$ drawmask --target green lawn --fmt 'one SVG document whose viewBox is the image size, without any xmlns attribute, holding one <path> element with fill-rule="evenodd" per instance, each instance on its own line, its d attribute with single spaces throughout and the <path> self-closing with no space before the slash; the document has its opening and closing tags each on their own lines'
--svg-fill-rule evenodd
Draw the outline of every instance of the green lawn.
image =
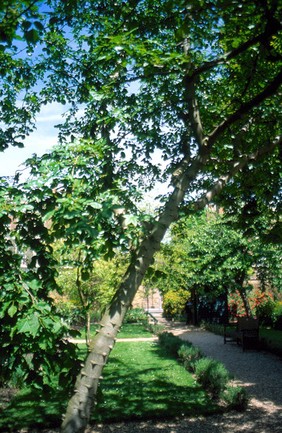
<svg viewBox="0 0 282 433">
<path fill-rule="evenodd" d="M 136 338 L 140 337 L 141 338 L 152 337 L 152 333 L 145 329 L 145 327 L 141 324 L 133 323 L 129 323 L 123 325 L 118 335 L 118 338 Z M 92 338 L 95 335 L 98 325 L 92 324 L 91 327 L 91 334 Z M 81 333 L 81 338 L 85 338 L 85 332 L 82 328 Z"/>
<path fill-rule="evenodd" d="M 193 377 L 174 359 L 165 354 L 156 342 L 117 342 L 111 354 L 109 362 L 103 373 L 104 378 L 100 390 L 97 411 L 92 421 L 105 421 L 154 418 L 159 417 L 164 418 L 176 416 L 205 414 L 215 412 L 217 408 L 203 390 L 195 382 Z M 9 406 L 0 413 L 0 431 L 6 432 L 12 429 L 17 431 L 31 427 L 41 427 L 47 428 L 60 425 L 61 417 L 65 410 L 67 395 L 63 392 L 53 392 L 51 397 L 47 397 L 38 392 L 25 389 L 18 394 Z"/>
<path fill-rule="evenodd" d="M 140 418 L 171 417 L 185 415 L 207 414 L 215 411 L 216 407 L 190 374 L 174 359 L 165 354 L 156 342 L 118 342 L 111 355 L 109 363 L 105 369 L 102 384 L 97 414 L 93 419 L 101 421 L 123 420 Z"/>
<path fill-rule="evenodd" d="M 153 334 L 149 331 L 142 325 L 133 323 L 134 324 L 129 323 L 123 325 L 120 332 L 119 332 L 117 337 L 120 338 L 144 338 L 148 337 L 149 338 L 153 336 Z"/>
<path fill-rule="evenodd" d="M 260 330 L 260 338 L 265 348 L 277 353 L 278 354 L 282 355 L 282 331 L 261 327 Z"/>
</svg>

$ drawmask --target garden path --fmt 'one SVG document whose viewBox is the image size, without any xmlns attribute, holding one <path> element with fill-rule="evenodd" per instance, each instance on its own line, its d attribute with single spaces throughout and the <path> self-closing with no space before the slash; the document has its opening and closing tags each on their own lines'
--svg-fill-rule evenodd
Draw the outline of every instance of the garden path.
<svg viewBox="0 0 282 433">
<path fill-rule="evenodd" d="M 235 343 L 228 343 L 224 345 L 222 336 L 219 336 L 207 331 L 191 326 L 192 327 L 180 328 L 176 327 L 171 331 L 176 335 L 178 335 L 181 339 L 190 341 L 194 345 L 199 347 L 205 355 L 216 359 L 224 364 L 232 375 L 246 387 L 249 395 L 256 399 L 267 404 L 273 404 L 278 406 L 282 409 L 282 360 L 277 356 L 265 351 L 250 350 L 242 351 L 242 348 Z"/>
</svg>

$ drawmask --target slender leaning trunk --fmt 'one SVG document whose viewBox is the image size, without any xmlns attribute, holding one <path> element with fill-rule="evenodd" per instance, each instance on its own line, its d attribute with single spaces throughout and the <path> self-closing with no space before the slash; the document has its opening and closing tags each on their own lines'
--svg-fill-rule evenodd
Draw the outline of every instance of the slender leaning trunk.
<svg viewBox="0 0 282 433">
<path fill-rule="evenodd" d="M 102 372 L 115 342 L 116 336 L 121 326 L 126 312 L 131 304 L 156 251 L 158 251 L 162 240 L 169 226 L 178 218 L 179 208 L 189 184 L 197 175 L 206 162 L 211 146 L 205 148 L 193 161 L 189 166 L 189 161 L 183 159 L 182 163 L 177 170 L 174 190 L 171 194 L 165 207 L 159 218 L 154 224 L 147 236 L 141 243 L 140 247 L 135 253 L 122 282 L 100 323 L 101 327 L 94 338 L 91 345 L 92 348 L 76 381 L 74 394 L 69 402 L 62 426 L 62 433 L 83 433 L 88 423 L 93 407 L 96 402 L 96 397 L 99 381 L 102 377 Z M 242 157 L 238 162 L 235 161 L 229 173 L 217 180 L 211 189 L 200 199 L 194 203 L 194 208 L 198 210 L 203 209 L 224 187 L 228 181 L 248 163 L 249 159 L 254 159 L 253 155 Z M 265 150 L 262 149 L 258 156 Z"/>
<path fill-rule="evenodd" d="M 178 183 L 170 197 L 164 210 L 134 255 L 128 268 L 123 280 L 112 301 L 105 313 L 101 321 L 99 330 L 91 343 L 91 350 L 81 371 L 76 381 L 74 394 L 69 402 L 64 420 L 62 426 L 62 433 L 80 433 L 84 431 L 88 423 L 93 407 L 96 402 L 96 396 L 99 382 L 102 378 L 102 372 L 115 342 L 116 336 L 122 324 L 126 312 L 131 304 L 156 251 L 159 250 L 161 242 L 169 226 L 178 216 L 178 208 L 183 199 L 189 180 L 187 173 L 183 173 L 182 179 L 178 179 Z M 199 168 L 194 166 L 193 171 Z"/>
</svg>

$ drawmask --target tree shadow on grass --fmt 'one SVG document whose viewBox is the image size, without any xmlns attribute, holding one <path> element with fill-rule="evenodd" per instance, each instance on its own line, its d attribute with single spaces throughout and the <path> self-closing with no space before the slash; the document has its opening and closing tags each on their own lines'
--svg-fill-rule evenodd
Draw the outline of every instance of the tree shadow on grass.
<svg viewBox="0 0 282 433">
<path fill-rule="evenodd" d="M 183 369 L 174 358 L 164 353 L 158 344 L 150 342 L 144 343 L 118 343 L 123 350 L 129 351 L 132 344 L 139 344 L 143 350 L 132 352 L 137 358 L 128 359 L 125 363 L 120 353 L 113 351 L 104 373 L 104 379 L 100 388 L 98 399 L 98 405 L 93 415 L 92 422 L 110 422 L 123 420 L 169 418 L 183 415 L 187 416 L 212 413 L 216 412 L 218 409 L 201 388 L 187 372 L 180 373 L 179 369 Z M 54 391 L 50 395 L 31 389 L 25 389 L 16 395 L 8 406 L 0 412 L 0 432 L 18 432 L 23 429 L 33 433 L 41 429 L 52 428 L 58 428 L 61 423 L 62 415 L 65 411 L 69 395 L 64 391 Z M 151 359 L 146 358 L 147 353 L 151 354 Z"/>
<path fill-rule="evenodd" d="M 61 391 L 56 393 L 54 390 L 52 394 L 41 394 L 43 393 L 33 389 L 24 389 L 18 393 L 7 407 L 0 412 L 0 432 L 16 432 L 24 429 L 35 428 L 58 427 L 61 423 L 61 416 L 64 412 L 67 398 L 66 393 Z"/>
<path fill-rule="evenodd" d="M 143 360 L 134 360 L 130 365 L 126 364 L 113 354 L 110 359 L 109 371 L 102 383 L 97 410 L 91 421 L 110 422 L 124 420 L 159 418 L 169 418 L 182 415 L 194 415 L 217 413 L 220 409 L 208 396 L 189 373 L 185 371 L 183 366 L 179 365 L 174 357 L 166 354 L 157 344 L 148 343 L 148 349 L 156 359 L 156 365 L 147 367 Z M 115 370 L 119 371 L 115 377 Z"/>
</svg>

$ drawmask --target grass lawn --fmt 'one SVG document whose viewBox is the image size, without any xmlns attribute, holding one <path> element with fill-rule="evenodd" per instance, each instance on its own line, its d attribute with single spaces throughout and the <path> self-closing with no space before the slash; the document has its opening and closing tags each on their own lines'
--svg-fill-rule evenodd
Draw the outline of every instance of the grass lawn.
<svg viewBox="0 0 282 433">
<path fill-rule="evenodd" d="M 92 421 L 105 421 L 154 418 L 159 417 L 165 418 L 174 416 L 204 414 L 218 410 L 203 390 L 195 383 L 194 379 L 176 360 L 171 358 L 163 352 L 156 342 L 117 342 L 110 357 L 109 362 L 103 373 L 104 378 L 100 389 L 98 406 Z M 44 428 L 59 426 L 61 422 L 61 417 L 65 410 L 67 397 L 65 392 L 53 392 L 51 396 L 47 397 L 37 391 L 24 389 L 12 401 L 10 405 L 0 412 L 0 431 L 5 432 L 10 430 L 18 431 L 22 429 L 39 427 Z"/>
<path fill-rule="evenodd" d="M 265 348 L 275 352 L 278 354 L 282 355 L 282 331 L 268 328 L 261 327 L 260 330 L 260 338 Z"/>
<path fill-rule="evenodd" d="M 176 360 L 166 355 L 156 342 L 117 342 L 104 373 L 97 409 L 97 413 L 93 419 L 100 421 L 105 421 L 152 418 L 160 417 L 164 418 L 185 415 L 207 414 L 216 411 L 216 407 L 207 395 L 195 381 L 192 375 L 187 372 Z"/>
<path fill-rule="evenodd" d="M 122 326 L 121 330 L 118 335 L 118 338 L 136 338 L 140 337 L 141 338 L 152 337 L 153 334 L 145 328 L 142 324 L 134 323 L 127 323 Z M 95 335 L 98 325 L 92 323 L 91 328 L 91 332 L 90 334 L 92 338 Z M 81 337 L 79 338 L 85 338 L 85 332 L 82 328 L 81 333 Z"/>
<path fill-rule="evenodd" d="M 129 323 L 123 325 L 120 332 L 118 334 L 117 338 L 149 338 L 153 336 L 154 335 L 143 326 L 143 325 L 135 323 Z"/>
</svg>

